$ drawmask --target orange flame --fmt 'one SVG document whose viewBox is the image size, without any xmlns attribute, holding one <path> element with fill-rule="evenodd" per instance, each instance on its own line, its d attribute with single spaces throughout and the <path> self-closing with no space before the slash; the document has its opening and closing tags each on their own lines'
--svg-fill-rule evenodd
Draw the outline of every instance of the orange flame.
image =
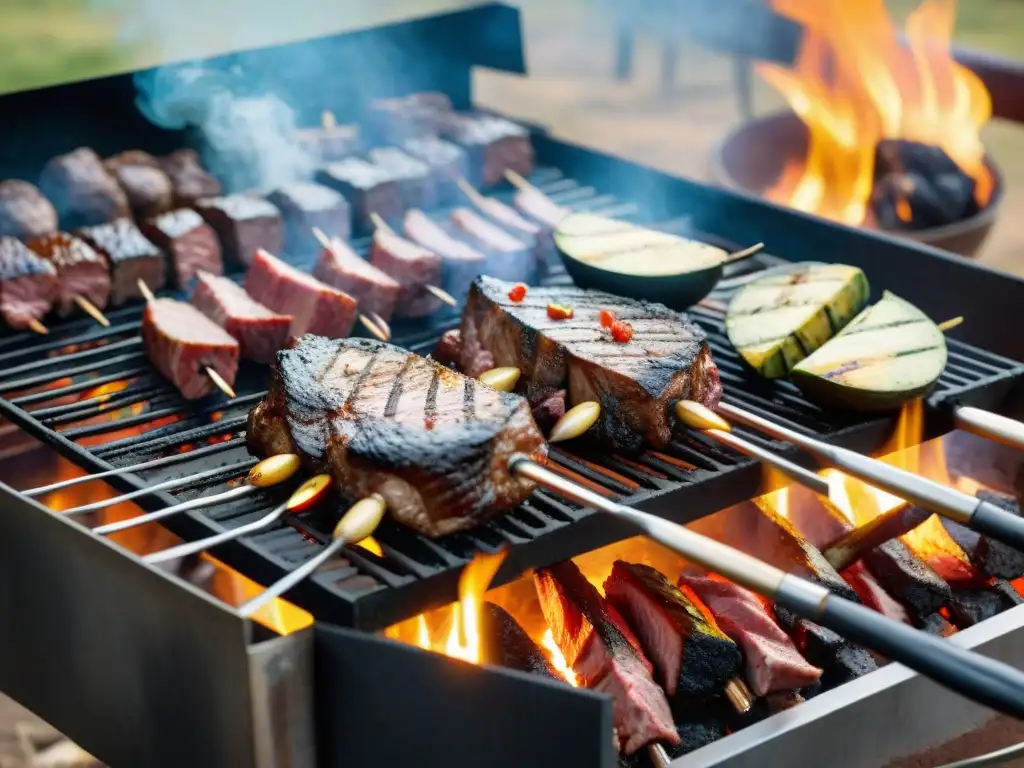
<svg viewBox="0 0 1024 768">
<path fill-rule="evenodd" d="M 901 139 L 941 147 L 977 184 L 975 193 L 979 206 L 988 203 L 995 182 L 986 164 L 980 130 L 992 116 L 991 98 L 980 78 L 952 59 L 951 44 L 957 0 L 924 0 L 906 20 L 902 40 L 883 0 L 772 0 L 773 9 L 803 25 L 805 32 L 801 50 L 792 69 L 766 64 L 758 65 L 759 74 L 780 92 L 809 131 L 806 157 L 786 165 L 778 182 L 765 194 L 771 200 L 854 226 L 865 222 L 874 181 L 876 145 L 885 139 Z M 909 219 L 909 203 L 904 199 L 897 204 L 897 215 Z"/>
<path fill-rule="evenodd" d="M 545 651 L 547 652 L 553 668 L 573 687 L 578 687 L 578 683 L 576 675 L 568 665 L 566 659 L 557 645 L 554 639 L 552 629 L 547 629 L 542 637 L 541 644 Z"/>
</svg>

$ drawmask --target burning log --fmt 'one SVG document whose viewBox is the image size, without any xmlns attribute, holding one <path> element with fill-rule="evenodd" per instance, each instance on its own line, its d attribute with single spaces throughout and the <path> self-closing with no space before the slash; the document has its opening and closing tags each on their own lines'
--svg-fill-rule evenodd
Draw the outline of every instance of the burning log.
<svg viewBox="0 0 1024 768">
<path fill-rule="evenodd" d="M 824 551 L 824 556 L 838 571 L 842 571 L 870 551 L 889 541 L 897 538 L 919 526 L 932 514 L 913 505 L 903 505 L 878 515 L 864 524 L 851 529 L 846 535 L 830 544 Z M 821 500 L 822 506 L 833 507 L 827 501 Z"/>
<path fill-rule="evenodd" d="M 948 607 L 952 623 L 961 628 L 966 628 L 992 617 L 1012 607 L 1024 603 L 1024 599 L 1007 581 L 996 579 L 990 584 L 979 589 L 955 590 Z"/>
<path fill-rule="evenodd" d="M 992 577 L 1004 579 L 1015 579 L 1024 576 L 1024 553 L 999 541 L 978 533 L 954 521 L 943 519 L 942 523 L 946 531 L 967 555 L 974 566 Z M 1021 511 L 1017 502 L 1012 496 L 992 491 L 980 490 L 975 494 L 979 499 L 993 504 L 1020 517 Z"/>
<path fill-rule="evenodd" d="M 563 679 L 552 666 L 550 661 L 543 651 L 504 609 L 490 602 L 483 602 L 480 618 L 481 660 L 485 663 L 543 676 L 559 680 Z"/>
<path fill-rule="evenodd" d="M 952 594 L 949 585 L 921 558 L 898 538 L 885 543 L 866 553 L 862 559 L 868 569 L 894 598 L 900 601 L 910 614 L 915 623 L 920 623 L 928 616 L 934 613 L 947 604 Z"/>
</svg>

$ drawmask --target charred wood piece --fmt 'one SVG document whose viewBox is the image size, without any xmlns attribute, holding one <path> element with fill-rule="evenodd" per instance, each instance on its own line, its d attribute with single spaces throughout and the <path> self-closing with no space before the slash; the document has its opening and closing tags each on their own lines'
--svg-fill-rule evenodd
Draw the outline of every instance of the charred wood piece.
<svg viewBox="0 0 1024 768">
<path fill-rule="evenodd" d="M 972 564 L 990 576 L 1002 579 L 1015 579 L 1024 576 L 1024 553 L 1004 543 L 978 533 L 956 522 L 943 518 L 942 522 L 946 530 L 968 556 Z M 1011 496 L 996 492 L 982 490 L 977 492 L 977 498 L 991 503 L 1007 511 L 1020 515 L 1021 511 L 1017 501 Z"/>
</svg>

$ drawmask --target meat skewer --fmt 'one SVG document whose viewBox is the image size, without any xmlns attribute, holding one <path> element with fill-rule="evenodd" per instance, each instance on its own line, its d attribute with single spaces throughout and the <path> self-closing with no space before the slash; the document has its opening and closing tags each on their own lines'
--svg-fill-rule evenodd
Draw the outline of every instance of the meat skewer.
<svg viewBox="0 0 1024 768">
<path fill-rule="evenodd" d="M 457 178 L 456 183 L 458 187 L 473 205 L 477 209 L 498 225 L 515 236 L 521 238 L 532 248 L 536 269 L 545 268 L 554 257 L 555 248 L 552 230 L 524 217 L 513 208 L 494 198 L 489 198 L 483 195 L 462 178 Z"/>
<path fill-rule="evenodd" d="M 518 189 L 513 202 L 519 210 L 535 219 L 549 229 L 553 231 L 565 216 L 569 214 L 569 210 L 557 204 L 548 196 L 522 176 L 514 171 L 507 169 L 504 173 L 505 178 Z"/>
<path fill-rule="evenodd" d="M 290 315 L 278 314 L 252 299 L 243 288 L 229 278 L 200 272 L 192 297 L 191 303 L 212 321 L 226 330 L 239 344 L 242 357 L 266 364 L 273 362 L 277 352 L 287 344 L 293 319 Z"/>
<path fill-rule="evenodd" d="M 352 295 L 357 300 L 357 308 L 364 307 L 358 316 L 361 323 L 375 336 L 383 341 L 390 341 L 390 328 L 384 317 L 369 306 L 383 310 L 394 306 L 398 291 L 398 284 L 387 275 L 359 257 L 348 258 L 347 247 L 329 239 L 322 230 L 313 226 L 312 233 L 332 261 L 328 264 L 323 257 L 314 269 L 314 276 L 324 282 Z"/>
<path fill-rule="evenodd" d="M 172 318 L 168 318 L 178 331 L 194 332 L 198 328 L 201 335 L 205 333 L 215 339 L 216 343 L 233 362 L 227 363 L 233 381 L 239 353 L 238 342 L 192 306 L 183 303 L 157 299 L 143 279 L 138 278 L 138 290 L 147 302 L 147 309 L 143 321 L 143 337 L 147 339 L 147 349 L 156 343 L 160 335 L 153 330 L 147 335 L 147 329 L 155 329 L 158 316 L 171 307 L 185 315 L 184 322 L 175 322 Z M 232 386 L 213 365 L 206 365 L 202 368 L 212 384 L 228 397 L 233 399 L 237 396 Z M 193 399 L 204 396 L 207 392 L 201 387 L 189 387 L 181 393 L 187 399 Z M 169 368 L 160 372 L 181 388 L 182 380 L 178 371 Z M 181 309 L 186 306 L 194 315 Z M 216 329 L 217 333 L 210 333 L 209 328 Z M 169 302 L 166 306 L 155 302 Z"/>
<path fill-rule="evenodd" d="M 411 298 L 415 301 L 414 293 L 417 288 L 421 288 L 442 302 L 456 308 L 458 303 L 451 295 L 433 283 L 440 276 L 441 260 L 437 255 L 427 251 L 400 236 L 376 213 L 370 213 L 370 219 L 375 229 L 372 261 L 377 267 L 390 274 L 391 270 L 384 269 L 384 261 L 397 262 L 414 261 L 412 257 L 419 256 L 419 262 L 429 261 L 420 255 L 425 252 L 434 258 L 425 267 L 430 274 L 427 278 L 427 282 L 423 282 L 416 276 L 404 282 L 399 280 Z M 379 238 L 386 238 L 387 246 L 383 245 Z M 417 251 L 410 250 L 409 245 Z M 400 294 L 400 302 L 403 300 Z"/>
<path fill-rule="evenodd" d="M 74 304 L 104 327 L 109 327 L 110 323 L 99 307 L 106 306 L 110 293 L 111 282 L 108 266 L 103 256 L 82 239 L 64 232 L 56 232 L 51 234 L 31 239 L 26 243 L 30 249 L 50 262 L 57 271 L 58 287 L 57 305 L 60 314 L 69 314 Z"/>
<path fill-rule="evenodd" d="M 7 325 L 13 328 L 28 328 L 39 334 L 47 334 L 48 330 L 40 320 L 52 307 L 58 292 L 57 270 L 52 263 L 40 257 L 14 237 L 0 237 L 0 313 Z"/>
</svg>

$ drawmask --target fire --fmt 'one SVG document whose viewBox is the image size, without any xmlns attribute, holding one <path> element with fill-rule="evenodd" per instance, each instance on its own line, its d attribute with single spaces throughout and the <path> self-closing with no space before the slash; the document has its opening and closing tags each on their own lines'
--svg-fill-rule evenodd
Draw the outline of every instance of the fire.
<svg viewBox="0 0 1024 768">
<path fill-rule="evenodd" d="M 379 543 L 371 536 L 364 539 L 356 545 L 361 548 L 374 554 L 379 557 L 383 557 L 383 551 Z"/>
<path fill-rule="evenodd" d="M 541 645 L 548 654 L 553 668 L 573 687 L 578 687 L 576 675 L 568 665 L 564 656 L 557 645 L 554 639 L 552 629 L 547 629 L 541 639 Z"/>
<path fill-rule="evenodd" d="M 901 35 L 882 0 L 772 0 L 773 9 L 803 25 L 805 32 L 801 50 L 792 69 L 766 64 L 758 65 L 758 72 L 780 92 L 808 130 L 807 156 L 786 166 L 779 181 L 765 194 L 771 200 L 851 225 L 864 224 L 868 217 L 868 203 L 874 184 L 876 146 L 885 139 L 899 139 L 940 147 L 976 184 L 975 197 L 981 207 L 988 202 L 995 182 L 986 164 L 980 130 L 992 116 L 991 98 L 980 78 L 953 60 L 951 45 L 957 0 L 924 0 L 908 18 Z M 909 220 L 910 205 L 905 198 L 897 203 L 897 215 Z"/>
</svg>

